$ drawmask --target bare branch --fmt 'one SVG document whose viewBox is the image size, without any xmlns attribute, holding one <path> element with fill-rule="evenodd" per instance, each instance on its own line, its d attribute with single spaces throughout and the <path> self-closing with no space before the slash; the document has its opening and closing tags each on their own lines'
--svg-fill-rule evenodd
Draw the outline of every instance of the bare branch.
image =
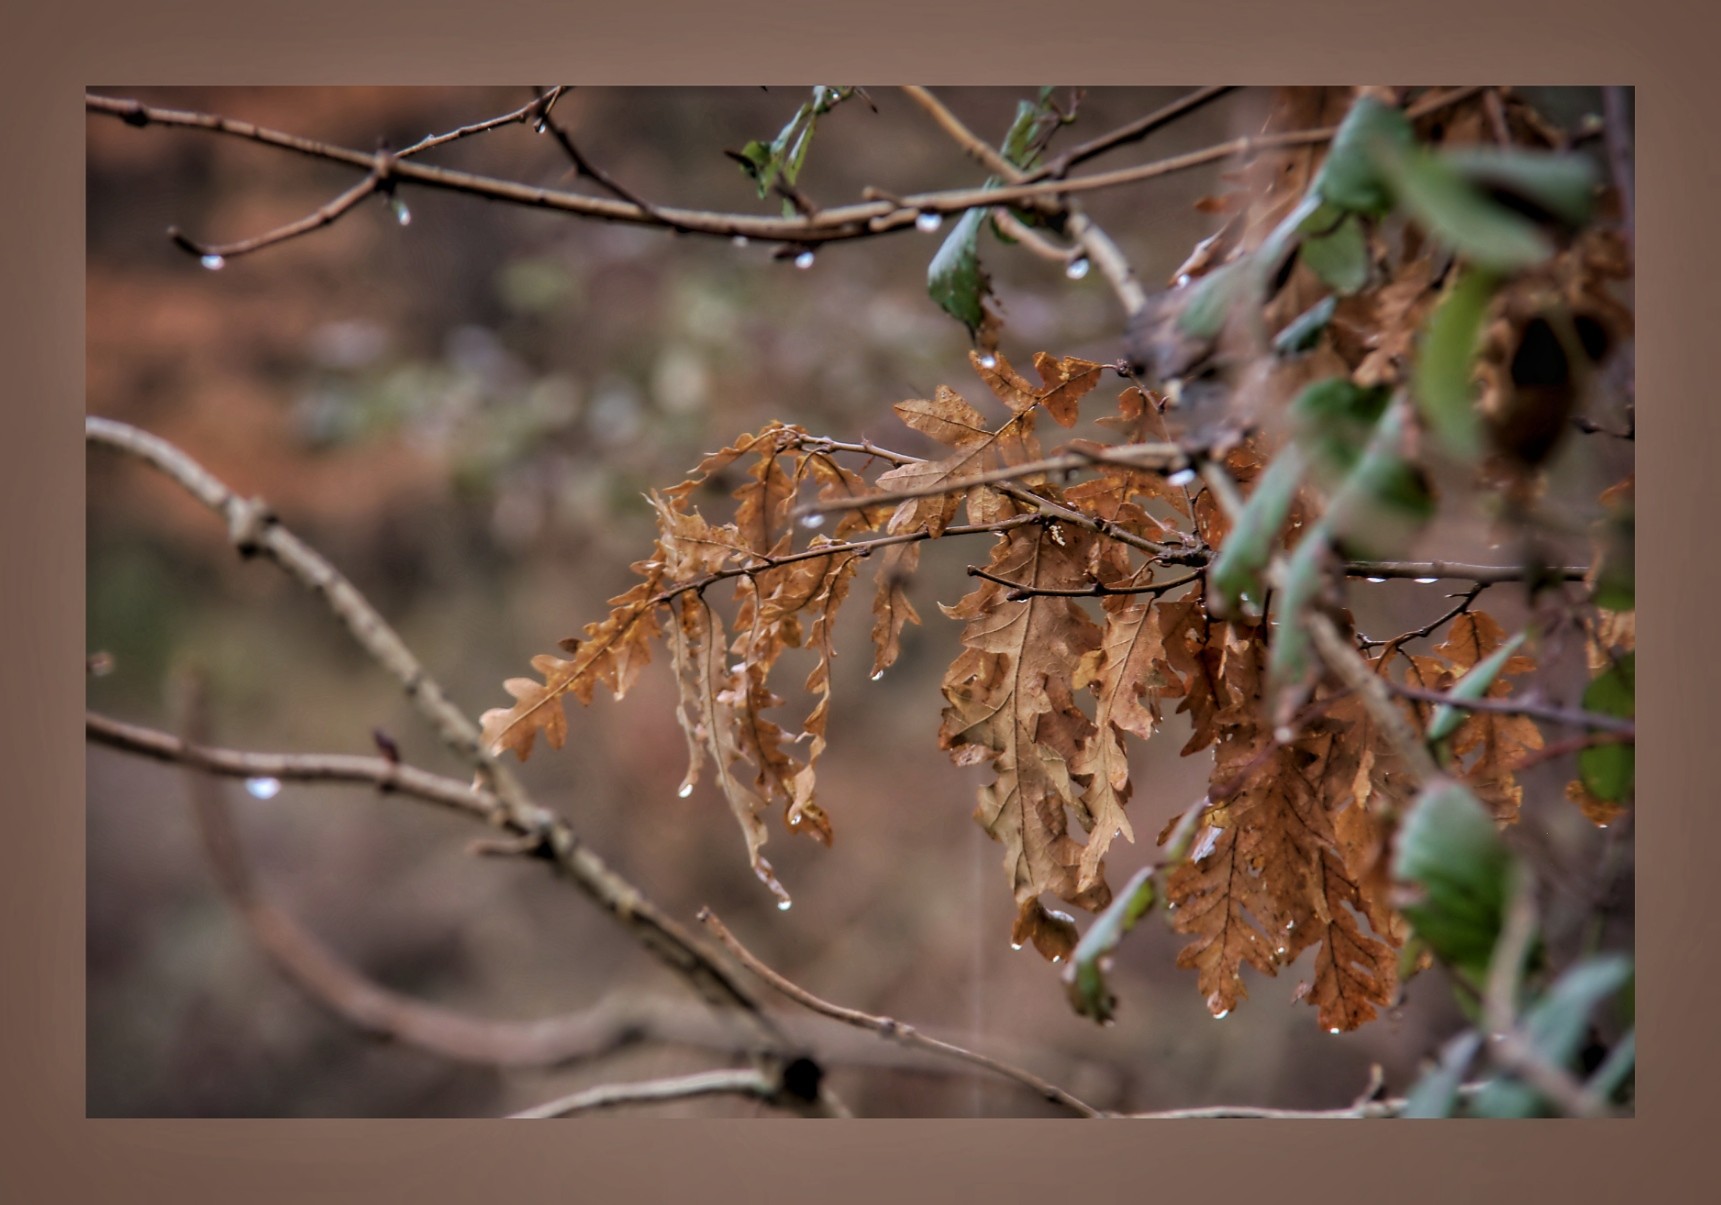
<svg viewBox="0 0 1721 1205">
<path fill-rule="evenodd" d="M 1108 151 L 1140 140 L 1159 129 L 1233 90 L 1233 86 L 1210 86 L 1199 89 L 1144 117 L 1070 149 L 1045 166 L 1027 173 L 1024 180 L 1034 182 L 1048 178 L 1062 178 L 1073 167 Z"/>
<path fill-rule="evenodd" d="M 228 522 L 231 536 L 241 553 L 264 553 L 324 600 L 364 650 L 398 680 L 444 742 L 473 764 L 500 804 L 489 820 L 519 834 L 540 838 L 531 848 L 627 929 L 646 949 L 680 975 L 713 1007 L 740 1017 L 768 1049 L 781 1049 L 782 1037 L 745 988 L 694 939 L 580 841 L 565 820 L 529 801 L 514 777 L 487 752 L 477 724 L 452 705 L 398 637 L 362 595 L 326 561 L 276 521 L 259 500 L 245 501 L 172 444 L 127 425 L 94 417 L 86 417 L 86 439 L 125 451 L 163 472 Z"/>
<path fill-rule="evenodd" d="M 379 166 L 361 182 L 305 217 L 260 235 L 226 244 L 211 244 L 192 239 L 176 227 L 169 227 L 168 234 L 171 240 L 188 253 L 201 259 L 206 267 L 219 267 L 227 260 L 267 248 L 313 232 L 331 224 L 370 196 L 378 194 L 387 178 L 387 168 L 380 166 L 384 158 L 379 156 Z"/>
<path fill-rule="evenodd" d="M 953 1044 L 930 1037 L 901 1022 L 827 1002 L 781 976 L 746 949 L 708 907 L 699 912 L 702 922 L 747 968 L 772 988 L 810 1010 L 852 1026 L 873 1031 L 896 1042 L 959 1059 L 1025 1085 L 1042 1097 L 1085 1117 L 1098 1117 L 1101 1113 L 1062 1089 L 1025 1070 Z"/>
<path fill-rule="evenodd" d="M 542 1119 L 564 1117 L 616 1108 L 680 1101 L 712 1096 L 742 1096 L 799 1112 L 805 1112 L 804 1105 L 788 1103 L 781 1086 L 756 1069 L 707 1071 L 684 1076 L 625 1084 L 602 1085 L 569 1095 L 512 1115 L 512 1119 Z"/>
<path fill-rule="evenodd" d="M 1448 693 L 1421 688 L 1382 679 L 1387 689 L 1400 697 L 1473 711 L 1525 716 L 1545 722 L 1592 729 L 1631 738 L 1635 737 L 1635 721 L 1626 718 L 1607 714 L 1555 707 L 1513 698 L 1487 697 L 1470 699 L 1456 698 Z"/>
<path fill-rule="evenodd" d="M 1531 572 L 1522 566 L 1497 566 L 1441 561 L 1352 561 L 1343 566 L 1346 576 L 1385 579 L 1454 579 L 1486 584 L 1526 580 Z M 1551 567 L 1547 573 L 1565 580 L 1582 580 L 1590 571 L 1588 566 Z"/>
</svg>

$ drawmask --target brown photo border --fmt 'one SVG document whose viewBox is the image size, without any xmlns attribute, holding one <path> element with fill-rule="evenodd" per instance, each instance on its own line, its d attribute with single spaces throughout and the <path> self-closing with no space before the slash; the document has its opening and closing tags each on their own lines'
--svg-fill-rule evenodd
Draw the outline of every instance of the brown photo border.
<svg viewBox="0 0 1721 1205">
<path fill-rule="evenodd" d="M 1658 1188 L 1695 1200 L 1716 1180 L 1704 1089 L 1715 1085 L 1715 959 L 1696 896 L 1720 812 L 1698 770 L 1713 743 L 1715 637 L 1704 613 L 1721 572 L 1708 539 L 1721 474 L 1702 463 L 1720 446 L 1703 354 L 1716 343 L 1713 140 L 1715 23 L 1673 2 L 1454 0 L 1389 9 L 1377 3 L 1208 0 L 1173 13 L 1160 5 L 1089 0 L 1045 6 L 1010 0 L 929 11 L 902 0 L 847 6 L 644 0 L 602 8 L 566 3 L 307 0 L 260 15 L 201 0 L 159 6 L 108 0 L 58 8 L 20 5 L 6 20 L 3 82 L 7 131 L 5 401 L 0 406 L 4 549 L 0 620 L 14 654 L 3 663 L 6 840 L 0 843 L 0 1100 L 0 1200 L 442 1201 L 554 1195 L 564 1199 L 886 1201 L 981 1191 L 1019 1199 L 1152 1198 L 1194 1190 L 1217 1199 L 1444 1201 L 1469 1188 L 1486 1200 L 1606 1201 Z M 83 1118 L 83 781 L 76 646 L 82 643 L 83 113 L 75 92 L 86 85 L 138 83 L 441 83 L 570 78 L 587 83 L 797 83 L 822 78 L 942 84 L 1040 82 L 1129 83 L 1235 82 L 1620 83 L 1638 86 L 1640 389 L 1652 402 L 1640 445 L 1640 565 L 1647 612 L 1643 797 L 1655 802 L 1639 833 L 1641 1032 L 1638 1118 L 1623 1122 L 1456 1123 L 1354 1129 L 1329 1123 L 1201 1122 L 1057 1127 L 1048 1122 L 668 1122 L 642 1119 L 515 1127 L 483 1122 L 88 1121 Z"/>
</svg>

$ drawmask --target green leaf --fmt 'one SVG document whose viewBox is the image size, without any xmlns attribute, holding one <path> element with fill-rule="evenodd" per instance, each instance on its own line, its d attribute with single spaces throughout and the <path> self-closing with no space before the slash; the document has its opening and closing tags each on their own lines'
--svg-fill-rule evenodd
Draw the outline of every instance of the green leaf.
<svg viewBox="0 0 1721 1205">
<path fill-rule="evenodd" d="M 1105 962 L 1121 940 L 1152 907 L 1155 899 L 1154 867 L 1146 867 L 1136 873 L 1112 902 L 1095 920 L 1076 947 L 1063 977 L 1069 999 L 1076 1012 L 1105 1025 L 1112 1021 L 1118 1001 L 1105 981 Z"/>
<path fill-rule="evenodd" d="M 952 229 L 928 266 L 928 293 L 940 307 L 966 325 L 971 334 L 979 329 L 984 319 L 984 300 L 989 290 L 988 278 L 980 264 L 977 245 L 986 210 L 970 208 Z"/>
<path fill-rule="evenodd" d="M 1610 802 L 1623 802 L 1632 793 L 1635 773 L 1635 746 L 1627 741 L 1589 746 L 1578 753 L 1578 768 L 1584 787 L 1598 799 Z M 1623 718 L 1633 718 L 1635 714 L 1635 652 L 1628 652 L 1590 682 L 1583 696 L 1582 705 L 1585 710 Z"/>
<path fill-rule="evenodd" d="M 1247 256 L 1219 266 L 1189 286 L 1191 293 L 1177 317 L 1177 324 L 1184 333 L 1196 339 L 1206 340 L 1216 338 L 1223 327 L 1231 304 L 1245 278 L 1245 273 L 1240 270 L 1247 261 Z"/>
<path fill-rule="evenodd" d="M 1345 377 L 1334 377 L 1312 383 L 1303 390 L 1293 402 L 1290 409 L 1294 438 L 1309 457 L 1319 477 L 1329 486 L 1339 481 L 1354 467 L 1390 398 L 1390 392 L 1384 388 L 1363 389 Z"/>
<path fill-rule="evenodd" d="M 1392 190 L 1379 164 L 1383 156 L 1393 150 L 1408 150 L 1415 141 L 1410 123 L 1402 112 L 1377 99 L 1365 96 L 1356 101 L 1336 132 L 1329 153 L 1312 186 L 1312 193 L 1342 210 L 1379 216 L 1392 207 Z"/>
<path fill-rule="evenodd" d="M 1341 294 L 1354 294 L 1368 283 L 1372 267 L 1361 218 L 1353 214 L 1340 217 L 1334 207 L 1324 206 L 1302 224 L 1301 260 L 1324 282 Z"/>
<path fill-rule="evenodd" d="M 1258 613 L 1262 591 L 1261 575 L 1271 556 L 1273 543 L 1284 524 L 1306 465 L 1301 451 L 1294 444 L 1285 446 L 1258 479 L 1255 489 L 1238 517 L 1209 573 L 1210 597 L 1217 605 L 1211 608 L 1218 618 L 1235 613 L 1240 604 L 1247 601 L 1251 612 Z"/>
<path fill-rule="evenodd" d="M 780 178 L 791 186 L 795 184 L 805 162 L 818 118 L 854 94 L 853 87 L 814 86 L 811 100 L 802 105 L 769 145 L 756 140 L 747 143 L 737 155 L 738 163 L 753 181 L 760 199 L 767 197 Z M 787 212 L 792 212 L 793 206 L 786 206 Z"/>
<path fill-rule="evenodd" d="M 1483 440 L 1482 421 L 1474 402 L 1471 383 L 1483 320 L 1499 280 L 1487 270 L 1468 271 L 1446 294 L 1428 320 L 1419 347 L 1412 378 L 1412 392 L 1425 422 L 1452 454 L 1471 463 L 1481 454 Z"/>
<path fill-rule="evenodd" d="M 1336 308 L 1337 298 L 1329 295 L 1317 303 L 1284 327 L 1273 340 L 1274 351 L 1281 356 L 1288 356 L 1308 350 L 1313 347 L 1321 332 L 1329 325 Z"/>
<path fill-rule="evenodd" d="M 1503 644 L 1485 659 L 1474 666 L 1448 693 L 1449 697 L 1462 701 L 1473 701 L 1483 697 L 1506 663 L 1524 643 L 1527 634 L 1519 633 Z M 1426 733 L 1429 744 L 1435 744 L 1451 736 L 1467 718 L 1469 711 L 1447 704 L 1442 704 L 1435 709 Z"/>
<path fill-rule="evenodd" d="M 1465 1030 L 1447 1043 L 1442 1052 L 1440 1063 L 1422 1076 L 1409 1092 L 1401 1117 L 1412 1119 L 1430 1119 L 1451 1117 L 1458 1102 L 1463 1079 L 1481 1046 L 1482 1036 L 1473 1030 Z"/>
<path fill-rule="evenodd" d="M 1393 864 L 1394 877 L 1417 888 L 1418 898 L 1401 909 L 1417 933 L 1442 961 L 1467 974 L 1475 984 L 1484 983 L 1502 924 L 1509 892 L 1518 872 L 1514 857 L 1501 840 L 1492 817 L 1468 790 L 1451 780 L 1441 780 L 1423 788 L 1400 828 Z"/>
<path fill-rule="evenodd" d="M 1452 149 L 1442 152 L 1442 158 L 1464 179 L 1477 189 L 1518 202 L 1519 207 L 1538 209 L 1574 228 L 1582 227 L 1590 218 L 1599 180 L 1595 164 L 1586 156 L 1478 146 Z"/>
<path fill-rule="evenodd" d="M 1037 101 L 1020 100 L 1018 104 L 1015 118 L 1004 140 L 1001 151 L 1005 159 L 1019 169 L 1031 168 L 1037 142 L 1048 127 L 1061 119 L 1049 105 L 1053 88 L 1045 85 L 1041 89 Z"/>
<path fill-rule="evenodd" d="M 1422 151 L 1398 149 L 1382 155 L 1380 162 L 1404 208 L 1432 235 L 1479 266 L 1503 273 L 1541 263 L 1553 253 L 1553 245 L 1536 223 L 1493 200 L 1469 182 L 1448 161 Z"/>
</svg>

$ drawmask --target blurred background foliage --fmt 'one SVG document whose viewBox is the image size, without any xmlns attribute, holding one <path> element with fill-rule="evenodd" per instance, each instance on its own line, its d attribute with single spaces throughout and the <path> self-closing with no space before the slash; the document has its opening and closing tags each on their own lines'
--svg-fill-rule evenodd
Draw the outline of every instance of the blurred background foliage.
<svg viewBox="0 0 1721 1205">
<path fill-rule="evenodd" d="M 889 406 L 946 384 L 973 395 L 968 333 L 927 298 L 926 264 L 945 236 L 912 231 L 825 247 L 803 271 L 761 245 L 741 246 L 405 189 L 409 222 L 378 200 L 317 233 L 207 271 L 162 236 L 171 224 L 210 242 L 244 237 L 305 215 L 354 182 L 350 172 L 235 140 L 94 120 L 88 125 L 87 410 L 137 424 L 176 443 L 245 495 L 259 495 L 368 594 L 469 714 L 507 703 L 500 683 L 605 610 L 652 539 L 644 491 L 680 480 L 700 455 L 775 417 L 836 438 L 922 451 Z M 972 548 L 929 547 L 911 594 L 926 620 L 882 682 L 869 683 L 864 606 L 844 616 L 820 798 L 837 830 L 830 851 L 775 831 L 769 853 L 796 906 L 783 914 L 751 873 L 729 812 L 710 785 L 678 800 L 683 750 L 668 667 L 656 664 L 626 701 L 574 710 L 569 748 L 521 767 L 530 787 L 677 919 L 709 904 L 758 955 L 811 991 L 1024 1064 L 1104 1108 L 1151 1109 L 1225 1103 L 1330 1108 L 1350 1101 L 1378 1062 L 1397 1091 L 1459 1023 L 1437 971 L 1411 982 L 1402 1008 L 1352 1035 L 1327 1036 L 1290 1000 L 1299 972 L 1250 981 L 1250 1004 L 1214 1025 L 1161 924 L 1144 924 L 1117 953 L 1118 1024 L 1104 1030 L 1070 1011 L 1055 969 L 1004 940 L 1014 911 L 991 844 L 969 818 L 979 780 L 938 749 L 939 681 L 958 636 L 931 604 L 956 601 Z M 463 1067 L 357 1035 L 279 978 L 220 899 L 200 853 L 181 772 L 93 747 L 88 755 L 88 1114 L 93 1115 L 488 1115 L 520 1108 L 584 1085 L 706 1067 L 710 1054 L 655 1047 L 556 1072 Z M 530 1018 L 647 996 L 702 1007 L 607 919 L 536 866 L 467 856 L 462 823 L 367 792 L 291 786 L 265 801 L 227 784 L 265 889 L 341 955 L 387 986 L 487 1018 Z M 354 649 L 328 613 L 271 567 L 239 561 L 211 516 L 156 475 L 98 450 L 88 459 L 88 649 L 112 654 L 114 671 L 88 683 L 91 708 L 171 729 L 176 685 L 188 670 L 207 676 L 217 744 L 260 750 L 371 753 L 380 728 L 412 763 L 459 774 L 384 676 Z M 554 110 L 587 157 L 652 202 L 734 212 L 776 213 L 724 151 L 771 138 L 806 97 L 805 89 L 579 89 Z M 225 115 L 355 148 L 398 146 L 521 106 L 525 88 L 100 88 L 101 93 Z M 825 204 L 847 203 L 869 185 L 898 193 L 981 184 L 985 174 L 892 89 L 823 115 L 797 187 Z M 1122 354 L 1122 314 L 1104 282 L 988 240 L 981 247 L 1006 319 L 1002 348 L 1018 364 L 1040 349 L 1110 362 Z M 1164 283 L 1215 222 L 1194 207 L 1222 181 L 1207 167 L 1086 201 L 1152 289 Z M 955 1073 L 848 1065 L 835 1059 L 833 1085 L 863 1114 L 1048 1116 L 1053 1110 L 1016 1086 Z M 1593 907 L 1600 859 L 1631 860 L 1559 799 L 1559 769 L 1540 767 L 1516 842 L 1534 846 L 1575 926 Z M 1151 859 L 1151 835 L 1205 790 L 1206 758 L 1178 759 L 1182 719 L 1168 716 L 1166 733 L 1136 752 L 1135 844 L 1108 858 L 1114 884 Z M 555 142 L 517 124 L 434 151 L 425 161 L 554 188 L 577 184 Z M 1258 127 L 1265 95 L 1243 90 L 1150 137 L 1146 154 L 1175 155 Z M 1088 89 L 1071 143 L 1153 110 L 1183 89 Z M 1386 635 L 1433 618 L 1417 586 L 1374 585 L 1356 607 L 1363 630 Z M 1002 138 L 1026 89 L 941 89 L 944 101 L 983 137 Z M 1575 125 L 1596 108 L 1592 89 L 1552 92 L 1549 115 Z M 1607 484 L 1585 441 L 1571 441 L 1579 487 Z M 755 1114 L 751 1104 L 699 1102 L 656 1112 Z M 1630 929 L 1629 880 L 1610 923 Z"/>
</svg>

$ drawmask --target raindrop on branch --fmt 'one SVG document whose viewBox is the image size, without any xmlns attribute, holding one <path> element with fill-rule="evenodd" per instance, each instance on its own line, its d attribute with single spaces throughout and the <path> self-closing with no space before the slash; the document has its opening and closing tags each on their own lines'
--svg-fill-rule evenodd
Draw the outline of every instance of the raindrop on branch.
<svg viewBox="0 0 1721 1205">
<path fill-rule="evenodd" d="M 810 248 L 796 255 L 793 262 L 796 268 L 803 270 L 810 269 L 815 261 L 815 254 Z"/>
<path fill-rule="evenodd" d="M 410 211 L 406 204 L 398 198 L 391 198 L 390 205 L 398 224 L 403 227 L 408 226 L 412 219 Z"/>
<path fill-rule="evenodd" d="M 219 254 L 210 253 L 202 256 L 200 261 L 203 268 L 212 271 L 221 270 L 225 265 L 225 259 Z"/>
<path fill-rule="evenodd" d="M 922 232 L 930 233 L 939 229 L 942 223 L 942 215 L 934 211 L 922 211 L 915 220 L 915 227 Z"/>
<path fill-rule="evenodd" d="M 1365 581 L 1377 584 L 1384 583 L 1387 579 L 1383 577 L 1375 576 L 1368 576 Z"/>
<path fill-rule="evenodd" d="M 1432 584 L 1440 580 L 1438 577 L 1418 577 L 1413 580 L 1418 584 Z"/>
<path fill-rule="evenodd" d="M 825 519 L 824 515 L 819 512 L 810 512 L 802 516 L 800 522 L 803 527 L 809 529 L 816 529 L 824 525 Z"/>
<path fill-rule="evenodd" d="M 245 789 L 253 797 L 262 800 L 272 799 L 281 791 L 282 785 L 279 779 L 268 776 L 258 776 L 249 778 L 245 782 Z"/>
<path fill-rule="evenodd" d="M 1185 487 L 1195 480 L 1196 474 L 1194 470 L 1186 467 L 1170 475 L 1168 482 L 1175 487 Z"/>
<path fill-rule="evenodd" d="M 1065 274 L 1070 280 L 1079 280 L 1085 277 L 1089 272 L 1091 265 L 1090 261 L 1084 256 L 1078 256 L 1070 261 L 1066 267 Z"/>
<path fill-rule="evenodd" d="M 749 245 L 749 240 L 747 236 L 742 234 L 737 234 L 732 237 L 731 242 L 734 247 L 744 247 Z"/>
</svg>

